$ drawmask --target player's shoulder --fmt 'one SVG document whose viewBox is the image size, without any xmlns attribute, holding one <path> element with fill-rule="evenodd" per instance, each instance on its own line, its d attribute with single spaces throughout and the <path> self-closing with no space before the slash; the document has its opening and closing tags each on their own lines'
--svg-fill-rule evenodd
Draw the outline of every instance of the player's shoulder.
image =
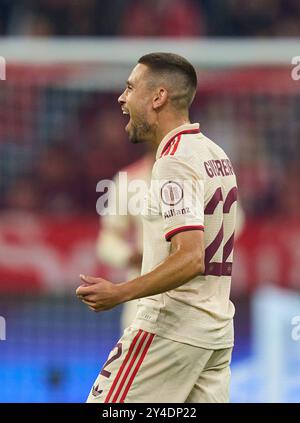
<svg viewBox="0 0 300 423">
<path fill-rule="evenodd" d="M 195 152 L 199 147 L 200 142 L 201 144 L 201 132 L 195 133 L 182 132 L 173 136 L 163 148 L 159 158 L 163 160 L 167 158 L 176 157 L 181 157 L 183 160 L 185 157 L 189 157 L 195 154 Z"/>
<path fill-rule="evenodd" d="M 191 164 L 195 163 L 199 164 L 214 157 L 219 158 L 227 158 L 227 156 L 223 149 L 215 142 L 201 132 L 197 133 L 189 133 L 183 134 L 179 137 L 175 137 L 162 152 L 158 160 L 161 162 L 170 162 L 174 161 Z"/>
<path fill-rule="evenodd" d="M 181 150 L 175 152 L 171 154 L 162 155 L 156 159 L 154 166 L 153 165 L 152 177 L 161 176 L 166 174 L 171 175 L 169 174 L 183 175 L 192 171 L 194 173 L 198 173 L 199 169 L 199 164 L 195 155 L 192 151 L 185 151 Z"/>
</svg>

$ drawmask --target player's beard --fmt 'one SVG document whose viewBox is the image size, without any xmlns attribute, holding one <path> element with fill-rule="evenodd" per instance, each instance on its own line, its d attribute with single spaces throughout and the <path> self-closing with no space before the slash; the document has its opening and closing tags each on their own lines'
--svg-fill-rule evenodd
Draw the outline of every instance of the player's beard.
<svg viewBox="0 0 300 423">
<path fill-rule="evenodd" d="M 145 119 L 139 117 L 135 119 L 135 123 L 131 117 L 126 129 L 130 141 L 135 144 L 136 143 L 140 143 L 149 141 L 151 139 L 153 131 L 153 125 L 149 124 Z"/>
</svg>

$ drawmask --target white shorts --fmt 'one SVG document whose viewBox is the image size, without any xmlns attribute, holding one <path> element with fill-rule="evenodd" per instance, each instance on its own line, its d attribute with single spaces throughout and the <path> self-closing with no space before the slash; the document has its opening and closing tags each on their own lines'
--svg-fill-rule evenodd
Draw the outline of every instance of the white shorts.
<svg viewBox="0 0 300 423">
<path fill-rule="evenodd" d="M 209 350 L 173 341 L 131 326 L 125 330 L 123 335 L 109 355 L 109 356 L 94 384 L 86 402 L 95 403 L 222 403 L 229 402 L 230 366 L 232 348 L 217 350 Z"/>
</svg>

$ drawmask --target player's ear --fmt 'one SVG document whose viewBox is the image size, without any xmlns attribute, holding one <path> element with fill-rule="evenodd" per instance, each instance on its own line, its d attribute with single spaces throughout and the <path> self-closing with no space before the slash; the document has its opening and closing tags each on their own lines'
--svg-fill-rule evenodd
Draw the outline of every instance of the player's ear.
<svg viewBox="0 0 300 423">
<path fill-rule="evenodd" d="M 166 89 L 162 87 L 159 87 L 155 93 L 154 97 L 153 98 L 153 109 L 157 109 L 163 106 L 166 102 L 168 97 L 168 93 Z"/>
</svg>

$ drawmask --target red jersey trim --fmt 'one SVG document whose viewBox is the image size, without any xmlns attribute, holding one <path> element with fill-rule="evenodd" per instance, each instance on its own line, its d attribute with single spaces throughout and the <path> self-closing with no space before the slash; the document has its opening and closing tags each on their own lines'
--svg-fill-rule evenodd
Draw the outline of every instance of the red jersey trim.
<svg viewBox="0 0 300 423">
<path fill-rule="evenodd" d="M 168 148 L 170 149 L 170 145 L 174 140 L 177 137 L 179 137 L 178 143 L 179 142 L 182 135 L 187 134 L 195 134 L 200 133 L 200 128 L 194 128 L 196 129 L 184 130 L 179 132 L 173 136 L 172 137 L 170 140 L 168 140 L 163 149 L 161 153 L 160 158 L 165 154 Z M 176 148 L 177 150 L 178 142 L 177 144 Z M 175 149 L 174 153 L 176 151 Z"/>
<path fill-rule="evenodd" d="M 170 231 L 166 234 L 165 235 L 165 240 L 169 242 L 174 235 L 181 232 L 193 230 L 200 230 L 204 231 L 204 226 L 200 225 L 194 225 L 190 226 L 183 226 Z"/>
</svg>

